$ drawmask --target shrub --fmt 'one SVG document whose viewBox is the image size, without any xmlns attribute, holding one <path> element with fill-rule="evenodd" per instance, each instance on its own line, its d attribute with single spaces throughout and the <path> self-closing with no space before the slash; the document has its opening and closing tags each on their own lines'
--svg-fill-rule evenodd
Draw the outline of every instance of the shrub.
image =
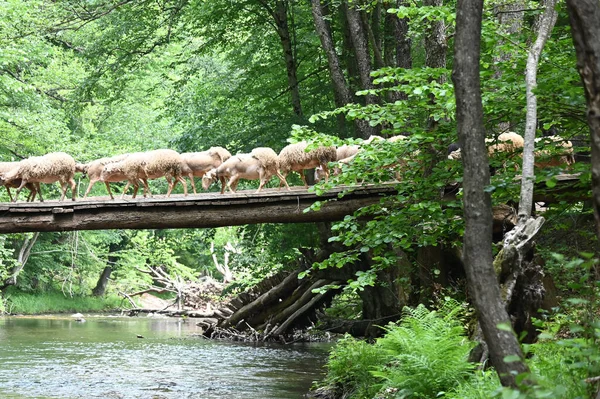
<svg viewBox="0 0 600 399">
<path fill-rule="evenodd" d="M 385 363 L 389 357 L 380 347 L 354 338 L 348 334 L 338 341 L 336 345 L 331 352 L 329 358 L 327 365 L 327 374 L 324 385 L 329 385 L 336 394 L 336 397 L 353 398 L 372 398 L 379 389 L 377 384 L 380 380 L 373 376 L 371 371 Z"/>
<path fill-rule="evenodd" d="M 328 372 L 323 385 L 335 392 L 336 397 L 360 399 L 381 398 L 434 398 L 465 381 L 473 369 L 473 364 L 467 361 L 468 354 L 473 345 L 464 334 L 464 330 L 457 318 L 462 308 L 454 301 L 448 310 L 430 311 L 421 305 L 415 309 L 404 308 L 402 322 L 391 323 L 384 329 L 386 334 L 373 345 L 346 335 L 332 350 L 327 366 Z"/>
<path fill-rule="evenodd" d="M 475 366 L 467 360 L 473 344 L 465 335 L 465 331 L 455 317 L 461 308 L 457 306 L 446 315 L 426 309 L 422 304 L 415 309 L 405 308 L 400 324 L 391 324 L 385 328 L 387 334 L 376 343 L 387 352 L 391 360 L 372 374 L 384 380 L 383 390 L 388 393 L 393 393 L 393 398 L 434 398 L 465 381 Z"/>
</svg>

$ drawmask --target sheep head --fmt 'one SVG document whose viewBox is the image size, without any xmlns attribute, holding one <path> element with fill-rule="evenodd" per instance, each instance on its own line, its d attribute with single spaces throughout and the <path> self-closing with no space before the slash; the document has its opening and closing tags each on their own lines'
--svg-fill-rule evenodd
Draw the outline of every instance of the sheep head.
<svg viewBox="0 0 600 399">
<path fill-rule="evenodd" d="M 213 168 L 205 174 L 202 178 L 202 186 L 204 190 L 208 190 L 211 184 L 217 180 L 217 172 L 215 168 Z"/>
<path fill-rule="evenodd" d="M 21 178 L 19 172 L 19 167 L 16 167 L 7 172 L 3 173 L 0 174 L 0 184 L 3 185 L 9 184 L 13 181 Z"/>
<path fill-rule="evenodd" d="M 85 175 L 87 174 L 90 164 L 90 163 L 83 164 L 81 163 L 76 163 L 75 168 L 75 172 L 79 172 L 84 174 Z"/>
<path fill-rule="evenodd" d="M 123 164 L 120 162 L 115 162 L 117 163 L 113 163 L 105 165 L 101 173 L 100 178 L 103 181 L 107 180 L 111 175 L 119 174 L 123 174 Z"/>
</svg>

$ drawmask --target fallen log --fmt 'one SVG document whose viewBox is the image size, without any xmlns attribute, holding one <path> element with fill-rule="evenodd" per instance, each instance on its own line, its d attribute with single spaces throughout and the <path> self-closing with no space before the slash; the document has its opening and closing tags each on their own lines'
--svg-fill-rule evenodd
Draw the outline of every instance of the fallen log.
<svg viewBox="0 0 600 399">
<path fill-rule="evenodd" d="M 219 326 L 221 328 L 236 327 L 239 323 L 264 309 L 280 299 L 285 297 L 295 289 L 299 285 L 298 276 L 300 270 L 297 270 L 289 275 L 279 284 L 261 295 L 255 300 L 247 304 L 232 314 L 229 318 L 222 321 Z"/>
<path fill-rule="evenodd" d="M 314 308 L 319 302 L 323 300 L 326 294 L 324 293 L 320 293 L 311 298 L 309 302 L 305 304 L 297 310 L 283 323 L 272 332 L 272 335 L 282 335 L 287 332 L 288 328 L 296 321 L 296 319 L 304 315 L 308 311 Z"/>
<path fill-rule="evenodd" d="M 330 280 L 324 279 L 319 279 L 307 288 L 304 288 L 301 296 L 291 304 L 280 311 L 273 312 L 270 318 L 264 323 L 258 326 L 258 330 L 266 330 L 266 326 L 269 324 L 273 325 L 278 324 L 284 321 L 294 314 L 298 310 L 317 295 L 311 291 L 332 283 Z"/>
</svg>

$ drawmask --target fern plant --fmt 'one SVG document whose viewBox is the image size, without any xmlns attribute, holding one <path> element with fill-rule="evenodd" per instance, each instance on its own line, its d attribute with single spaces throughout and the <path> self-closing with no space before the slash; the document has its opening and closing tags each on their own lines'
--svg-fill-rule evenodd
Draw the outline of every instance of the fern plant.
<svg viewBox="0 0 600 399">
<path fill-rule="evenodd" d="M 461 307 L 455 302 L 453 307 L 446 307 L 442 312 L 430 311 L 420 304 L 416 309 L 404 308 L 402 320 L 397 324 L 391 324 L 385 327 L 386 335 L 377 341 L 377 345 L 387 353 L 390 359 L 386 364 L 377 368 L 372 374 L 383 381 L 382 398 L 432 398 L 439 397 L 440 393 L 450 390 L 462 382 L 472 371 L 474 365 L 466 360 L 473 345 L 465 335 L 464 329 L 456 319 Z"/>
<path fill-rule="evenodd" d="M 370 399 L 377 393 L 379 380 L 370 373 L 375 367 L 383 365 L 388 359 L 388 355 L 382 349 L 375 345 L 357 339 L 347 334 L 343 338 L 338 341 L 330 354 L 327 366 L 327 374 L 324 385 L 329 387 L 336 393 L 336 397 L 347 398 L 366 399 Z"/>
</svg>

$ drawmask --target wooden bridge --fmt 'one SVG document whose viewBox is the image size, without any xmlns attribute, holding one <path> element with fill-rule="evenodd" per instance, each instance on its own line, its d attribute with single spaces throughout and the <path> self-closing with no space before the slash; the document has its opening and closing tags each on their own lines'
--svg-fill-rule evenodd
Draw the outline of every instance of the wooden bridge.
<svg viewBox="0 0 600 399">
<path fill-rule="evenodd" d="M 96 197 L 74 201 L 56 201 L 36 202 L 0 203 L 0 233 L 39 232 L 85 230 L 118 229 L 206 228 L 261 223 L 294 223 L 336 221 L 362 207 L 379 202 L 382 197 L 396 191 L 393 185 L 357 187 L 340 199 L 337 195 L 349 187 L 333 189 L 321 196 L 299 187 L 293 187 L 292 191 L 273 189 L 268 189 L 256 195 L 255 190 L 223 194 L 216 193 L 164 196 L 155 196 L 151 198 L 119 199 L 112 200 L 107 197 Z M 318 211 L 303 211 L 317 201 L 331 200 Z"/>
<path fill-rule="evenodd" d="M 60 201 L 5 203 L 0 203 L 0 233 L 40 232 L 86 230 L 117 229 L 205 228 L 262 223 L 287 223 L 326 222 L 340 220 L 362 207 L 379 202 L 383 196 L 396 193 L 395 184 L 355 186 L 340 199 L 337 195 L 350 187 L 337 187 L 320 196 L 301 187 L 293 187 L 292 191 L 273 189 L 267 189 L 257 194 L 252 190 L 226 194 L 206 193 L 193 195 L 156 196 L 152 198 L 120 199 L 111 200 L 107 197 L 96 197 L 74 201 Z M 535 201 L 551 202 L 559 200 L 581 201 L 582 189 L 575 187 L 580 183 L 577 175 L 557 175 L 557 184 L 552 190 L 536 191 Z M 333 200 L 323 204 L 319 211 L 304 211 L 315 202 Z M 447 197 L 454 198 L 456 192 L 450 189 Z"/>
</svg>

